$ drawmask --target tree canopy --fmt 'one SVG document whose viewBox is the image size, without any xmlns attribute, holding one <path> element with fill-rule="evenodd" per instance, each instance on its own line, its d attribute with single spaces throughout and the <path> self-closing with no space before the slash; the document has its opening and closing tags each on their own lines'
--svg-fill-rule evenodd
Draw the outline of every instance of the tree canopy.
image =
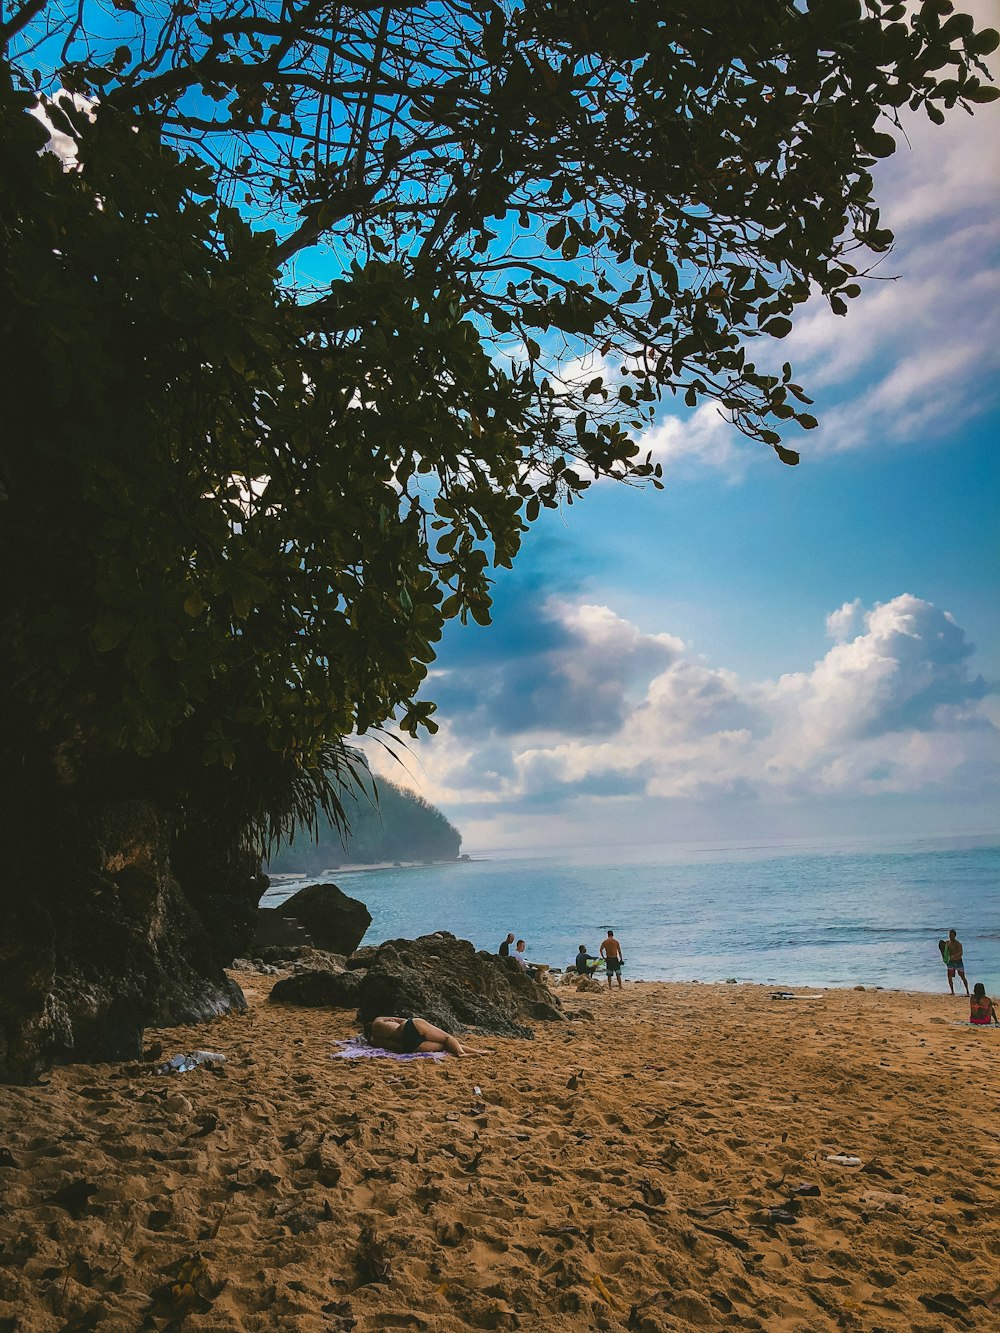
<svg viewBox="0 0 1000 1333">
<path fill-rule="evenodd" d="M 791 368 L 757 368 L 751 350 L 788 334 L 796 307 L 817 294 L 843 315 L 873 260 L 893 244 L 873 196 L 872 166 L 895 149 L 902 107 L 930 116 L 994 99 L 982 60 L 999 42 L 944 0 L 909 7 L 884 0 L 640 0 L 612 5 L 599 0 L 448 0 L 342 4 L 311 0 L 26 0 L 0 12 L 0 384 L 6 421 L 0 473 L 0 557 L 18 573 L 0 607 L 7 646 L 8 771 L 31 780 L 167 796 L 179 810 L 214 802 L 270 836 L 330 787 L 308 785 L 326 764 L 348 761 L 340 739 L 396 719 L 407 732 L 433 726 L 433 703 L 417 697 L 444 623 L 455 615 L 488 622 L 490 569 L 509 565 L 539 510 L 572 501 L 600 476 L 659 484 L 659 471 L 637 442 L 660 400 L 714 401 L 746 436 L 797 462 L 780 431 L 816 425 Z M 42 150 L 51 134 L 36 112 L 72 147 L 69 165 Z"/>
</svg>

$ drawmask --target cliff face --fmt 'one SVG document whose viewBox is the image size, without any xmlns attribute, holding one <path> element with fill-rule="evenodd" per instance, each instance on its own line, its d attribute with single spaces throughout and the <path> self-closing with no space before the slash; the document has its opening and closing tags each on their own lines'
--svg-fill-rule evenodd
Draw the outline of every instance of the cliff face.
<svg viewBox="0 0 1000 1333">
<path fill-rule="evenodd" d="M 107 806 L 76 820 L 72 872 L 40 866 L 30 875 L 14 870 L 0 889 L 0 1081 L 28 1082 L 53 1063 L 80 1060 L 121 1060 L 139 1055 L 145 1025 L 197 1021 L 246 1006 L 241 992 L 222 970 L 249 938 L 257 902 L 267 882 L 248 865 L 224 873 L 202 863 L 198 879 L 182 883 L 172 866 L 166 821 L 153 803 L 134 801 Z M 56 858 L 56 866 L 69 864 L 69 858 Z"/>
<path fill-rule="evenodd" d="M 380 777 L 374 793 L 363 790 L 344 793 L 343 800 L 350 827 L 346 840 L 322 818 L 317 842 L 301 837 L 281 847 L 267 868 L 274 873 L 300 872 L 311 875 L 339 865 L 397 861 L 454 860 L 459 856 L 462 836 L 440 811 L 418 796 Z"/>
</svg>

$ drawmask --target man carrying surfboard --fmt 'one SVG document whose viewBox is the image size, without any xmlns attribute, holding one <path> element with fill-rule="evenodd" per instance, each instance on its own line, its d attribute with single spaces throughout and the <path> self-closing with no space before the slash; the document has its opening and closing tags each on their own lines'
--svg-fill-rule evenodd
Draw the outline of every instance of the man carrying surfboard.
<svg viewBox="0 0 1000 1333">
<path fill-rule="evenodd" d="M 955 995 L 954 980 L 956 973 L 960 976 L 967 995 L 970 994 L 964 966 L 963 955 L 964 951 L 962 943 L 957 939 L 956 931 L 952 928 L 949 932 L 948 940 L 939 940 L 939 949 L 946 966 L 949 989 L 951 993 Z"/>
</svg>

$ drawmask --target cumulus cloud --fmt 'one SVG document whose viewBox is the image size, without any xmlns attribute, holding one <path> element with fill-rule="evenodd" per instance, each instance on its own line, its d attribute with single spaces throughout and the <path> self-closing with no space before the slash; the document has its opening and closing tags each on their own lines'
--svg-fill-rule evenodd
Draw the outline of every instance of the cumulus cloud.
<svg viewBox="0 0 1000 1333">
<path fill-rule="evenodd" d="M 481 660 L 471 672 L 444 672 L 435 691 L 442 707 L 458 734 L 536 735 L 600 735 L 613 733 L 622 725 L 629 709 L 629 693 L 634 684 L 671 661 L 684 646 L 671 635 L 646 635 L 606 607 L 549 597 L 537 604 L 525 599 L 506 614 L 517 623 L 511 635 L 502 634 L 504 613 L 501 608 L 495 644 L 505 650 L 482 675 Z"/>
<path fill-rule="evenodd" d="M 991 686 L 969 666 L 974 647 L 951 614 L 916 596 L 904 594 L 868 609 L 849 601 L 826 619 L 834 644 L 809 670 L 758 683 L 706 663 L 671 634 L 646 634 L 607 607 L 551 597 L 537 603 L 533 618 L 544 631 L 489 673 L 469 664 L 443 673 L 434 684 L 450 686 L 442 703 L 443 733 L 420 748 L 425 793 L 431 800 L 515 811 L 567 809 L 582 800 L 615 803 L 661 797 L 690 802 L 746 800 L 778 802 L 803 798 L 955 791 L 1000 780 L 1000 739 Z"/>
<path fill-rule="evenodd" d="M 860 598 L 856 598 L 852 601 L 844 603 L 839 609 L 829 614 L 826 619 L 827 636 L 838 642 L 842 642 L 849 638 L 856 631 L 862 612 L 862 606 Z"/>
</svg>

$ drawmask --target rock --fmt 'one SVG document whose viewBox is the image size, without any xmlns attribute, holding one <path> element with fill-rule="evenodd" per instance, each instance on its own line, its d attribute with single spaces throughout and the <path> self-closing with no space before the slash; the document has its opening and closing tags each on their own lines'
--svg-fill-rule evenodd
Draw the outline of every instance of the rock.
<svg viewBox="0 0 1000 1333">
<path fill-rule="evenodd" d="M 307 945 L 312 942 L 308 932 L 283 904 L 276 908 L 258 908 L 257 923 L 251 943 L 252 956 L 258 956 L 263 949 L 276 948 L 293 948 L 297 946 Z"/>
<path fill-rule="evenodd" d="M 302 948 L 291 969 L 297 973 L 303 971 L 318 969 L 333 973 L 340 973 L 346 970 L 346 959 L 344 955 L 312 947 Z"/>
<path fill-rule="evenodd" d="M 561 1021 L 560 1003 L 545 984 L 529 977 L 511 960 L 474 949 L 473 945 L 444 931 L 413 940 L 397 939 L 380 945 L 360 983 L 359 1017 L 363 1023 L 381 1015 L 419 1016 L 457 1034 L 471 1028 L 493 1035 L 533 1037 L 526 1020 Z"/>
<path fill-rule="evenodd" d="M 595 978 L 581 977 L 575 981 L 575 991 L 582 993 L 601 993 L 605 987 Z"/>
<path fill-rule="evenodd" d="M 368 968 L 378 952 L 378 946 L 365 946 L 355 950 L 346 960 L 346 967 L 353 970 Z"/>
<path fill-rule="evenodd" d="M 324 883 L 306 886 L 284 902 L 280 909 L 284 917 L 292 917 L 304 927 L 314 944 L 319 948 L 343 955 L 350 955 L 356 950 L 371 922 L 371 916 L 364 904 L 344 894 L 336 885 Z"/>
<path fill-rule="evenodd" d="M 296 961 L 313 946 L 296 944 L 297 945 L 281 945 L 267 946 L 254 949 L 251 961 L 256 965 L 267 964 L 286 966 Z"/>
<path fill-rule="evenodd" d="M 291 1004 L 304 1007 L 354 1008 L 359 1002 L 363 974 L 358 971 L 331 971 L 316 967 L 305 969 L 279 981 L 273 986 L 269 996 L 269 1002 Z"/>
<path fill-rule="evenodd" d="M 222 968 L 246 948 L 262 883 L 248 858 L 221 865 L 205 854 L 196 857 L 194 834 L 182 845 L 172 833 L 173 823 L 152 801 L 131 800 L 90 807 L 68 800 L 41 809 L 33 818 L 45 823 L 28 848 L 47 847 L 44 869 L 19 861 L 15 848 L 0 894 L 0 1082 L 30 1082 L 55 1062 L 131 1060 L 140 1057 L 144 1026 L 199 1022 L 246 1006 L 242 992 Z"/>
<path fill-rule="evenodd" d="M 250 961 L 253 970 L 269 973 L 279 968 L 297 971 L 313 967 L 319 967 L 329 971 L 341 971 L 345 969 L 347 961 L 344 955 L 330 952 L 324 949 L 319 949 L 312 945 L 294 945 L 292 946 L 271 946 L 257 951 Z M 236 968 L 235 962 L 231 967 Z"/>
</svg>

